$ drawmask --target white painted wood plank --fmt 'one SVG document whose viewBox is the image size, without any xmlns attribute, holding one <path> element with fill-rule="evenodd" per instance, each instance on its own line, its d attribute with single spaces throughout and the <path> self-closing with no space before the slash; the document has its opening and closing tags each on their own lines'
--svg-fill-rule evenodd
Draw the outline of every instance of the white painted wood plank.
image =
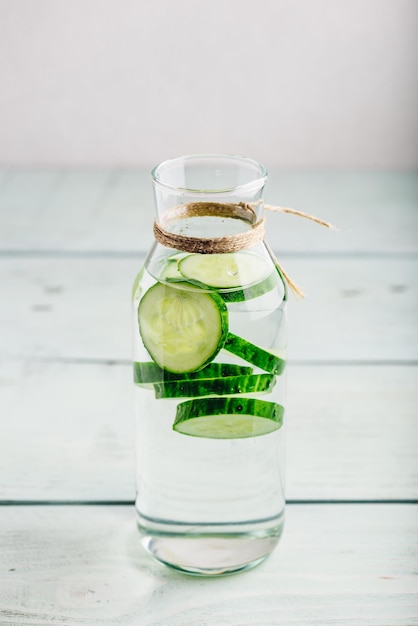
<svg viewBox="0 0 418 626">
<path fill-rule="evenodd" d="M 229 626 L 271 625 L 280 626 L 305 626 L 311 624 L 337 626 L 410 626 L 418 622 L 418 601 L 415 553 L 417 545 L 418 509 L 416 505 L 296 505 L 287 507 L 287 525 L 279 546 L 270 558 L 255 569 L 239 575 L 222 578 L 202 579 L 184 576 L 154 562 L 143 552 L 135 526 L 133 507 L 3 507 L 0 518 L 0 624 L 11 626 L 61 624 L 69 625 L 178 626 L 212 625 Z"/>
<path fill-rule="evenodd" d="M 77 170 L 65 173 L 56 191 L 44 205 L 42 215 L 23 247 L 31 249 L 98 251 L 104 250 L 117 251 L 126 251 L 126 236 L 132 241 L 132 250 L 143 252 L 151 245 L 152 228 L 154 212 L 151 188 L 147 189 L 144 183 L 144 173 L 140 171 L 108 170 Z M 147 191 L 145 195 L 143 189 Z"/>
<path fill-rule="evenodd" d="M 319 499 L 418 499 L 418 458 L 417 453 L 418 431 L 417 409 L 418 405 L 418 368 L 405 366 L 352 366 L 326 367 L 290 366 L 288 375 L 287 496 L 292 499 L 314 498 Z"/>
<path fill-rule="evenodd" d="M 43 204 L 35 225 L 30 231 L 26 231 L 26 237 L 19 246 L 24 249 L 38 249 L 46 244 L 42 242 L 48 242 L 48 249 L 59 250 L 66 247 L 69 240 L 78 241 L 78 245 L 88 249 L 91 239 L 100 228 L 100 215 L 101 207 L 112 185 L 113 179 L 113 173 L 109 170 L 83 170 L 79 171 L 61 171 L 59 175 L 59 182 L 52 193 Z"/>
<path fill-rule="evenodd" d="M 340 232 L 331 232 L 297 217 L 272 215 L 267 213 L 267 236 L 275 250 L 289 252 L 329 252 L 342 253 L 351 251 L 364 253 L 379 252 L 418 252 L 418 174 L 413 172 L 272 172 L 266 187 L 266 201 L 287 206 L 316 215 L 338 226 Z"/>
<path fill-rule="evenodd" d="M 63 174 L 58 170 L 8 169 L 0 189 L 0 236 L 1 248 L 5 249 L 25 247 L 27 241 L 31 240 L 39 222 L 42 222 L 43 208 L 58 187 Z"/>
<path fill-rule="evenodd" d="M 130 170 L 29 170 L 12 170 L 9 183 L 0 188 L 0 249 L 68 250 L 73 251 L 101 250 L 144 253 L 151 246 L 154 209 L 150 172 L 146 169 Z M 338 225 L 341 232 L 333 233 L 297 217 L 267 214 L 267 240 L 276 251 L 304 253 L 311 252 L 418 252 L 418 175 L 414 173 L 390 172 L 339 173 L 335 172 L 272 172 L 266 188 L 266 198 L 269 203 L 288 206 L 315 214 Z"/>
<path fill-rule="evenodd" d="M 418 353 L 418 264 L 417 260 L 397 260 L 390 258 L 378 258 L 304 259 L 286 258 L 283 262 L 288 272 L 307 294 L 305 300 L 296 300 L 290 296 L 289 319 L 289 357 L 299 360 L 327 361 L 408 360 L 416 360 Z"/>
<path fill-rule="evenodd" d="M 0 500 L 133 500 L 135 495 L 134 478 L 134 411 L 131 366 L 81 363 L 23 362 L 17 360 L 0 364 Z M 418 404 L 417 367 L 317 367 L 289 366 L 288 371 L 288 402 L 286 414 L 287 442 L 287 499 L 418 499 L 418 485 L 416 443 L 418 439 L 417 408 Z"/>
<path fill-rule="evenodd" d="M 0 500 L 107 500 L 134 499 L 135 493 L 134 479 L 133 390 L 131 368 L 96 364 L 60 364 L 31 361 L 21 362 L 16 360 L 0 364 L 0 422 L 1 426 L 0 453 Z"/>
<path fill-rule="evenodd" d="M 131 358 L 131 293 L 133 280 L 140 267 L 140 261 L 108 258 L 99 259 L 32 258 L 2 258 L 0 262 L 0 279 L 6 298 L 2 299 L 0 317 L 1 341 L 3 355 L 33 357 L 33 356 L 112 359 Z"/>
<path fill-rule="evenodd" d="M 8 183 L 10 179 L 13 174 L 13 170 L 11 170 L 8 168 L 0 168 L 0 194 L 2 193 L 5 188 L 6 184 Z"/>
<path fill-rule="evenodd" d="M 141 265 L 140 260 L 117 258 L 14 258 L 0 258 L 0 283 L 3 287 L 0 314 L 0 329 L 3 355 L 28 358 L 37 356 L 74 358 L 131 359 L 131 323 L 130 294 L 134 277 Z M 306 300 L 300 302 L 290 297 L 289 318 L 289 355 L 292 360 L 332 361 L 415 360 L 418 353 L 417 311 L 418 307 L 418 259 L 307 259 L 283 258 L 283 263 L 290 274 L 307 292 Z"/>
<path fill-rule="evenodd" d="M 64 170 L 60 169 L 32 170 L 12 170 L 9 181 L 0 188 L 0 250 L 46 250 L 55 251 L 118 250 L 125 251 L 128 242 L 131 250 L 143 252 L 151 245 L 154 210 L 151 183 L 148 172 L 128 170 L 106 169 Z"/>
</svg>

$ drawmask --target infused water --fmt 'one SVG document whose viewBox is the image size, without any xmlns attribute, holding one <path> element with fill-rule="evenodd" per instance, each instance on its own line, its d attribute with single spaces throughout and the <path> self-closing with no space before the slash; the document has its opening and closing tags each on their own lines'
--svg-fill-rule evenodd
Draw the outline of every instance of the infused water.
<svg viewBox="0 0 418 626">
<path fill-rule="evenodd" d="M 246 569 L 258 563 L 272 551 L 282 532 L 285 506 L 284 479 L 285 381 L 286 349 L 286 291 L 281 274 L 263 243 L 259 243 L 248 250 L 222 255 L 191 254 L 170 250 L 154 249 L 135 282 L 133 292 L 134 373 L 136 404 L 136 509 L 143 545 L 157 559 L 180 570 L 201 575 L 222 574 Z"/>
</svg>

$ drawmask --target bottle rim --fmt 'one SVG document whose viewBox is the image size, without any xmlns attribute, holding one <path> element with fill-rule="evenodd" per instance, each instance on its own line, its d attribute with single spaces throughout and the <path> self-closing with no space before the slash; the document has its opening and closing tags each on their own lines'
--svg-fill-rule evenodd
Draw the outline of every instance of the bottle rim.
<svg viewBox="0 0 418 626">
<path fill-rule="evenodd" d="M 208 194 L 215 194 L 240 193 L 262 188 L 268 177 L 268 173 L 266 167 L 254 159 L 234 154 L 202 153 L 200 154 L 194 154 L 171 158 L 163 161 L 154 167 L 151 171 L 151 175 L 154 185 L 177 193 Z M 168 170 L 181 164 L 193 163 L 197 164 L 201 162 L 213 161 L 214 163 L 224 161 L 235 162 L 236 166 L 243 165 L 251 166 L 256 174 L 252 179 L 242 184 L 219 188 L 196 188 L 174 185 L 163 181 L 162 174 Z"/>
</svg>

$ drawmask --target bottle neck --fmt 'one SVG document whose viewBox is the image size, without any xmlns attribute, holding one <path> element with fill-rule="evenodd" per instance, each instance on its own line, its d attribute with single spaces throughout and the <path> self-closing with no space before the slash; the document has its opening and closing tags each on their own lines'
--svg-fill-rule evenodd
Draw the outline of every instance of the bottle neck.
<svg viewBox="0 0 418 626">
<path fill-rule="evenodd" d="M 232 252 L 249 247 L 263 238 L 264 232 L 264 219 L 258 219 L 260 202 L 254 206 L 240 202 L 236 204 L 215 202 L 194 202 L 175 207 L 165 212 L 160 222 L 156 221 L 154 228 L 154 234 L 157 240 L 164 245 L 188 252 L 219 253 Z"/>
<path fill-rule="evenodd" d="M 267 171 L 262 165 L 251 159 L 234 155 L 206 154 L 198 154 L 174 158 L 159 164 L 152 172 L 152 176 L 158 221 L 162 220 L 162 214 L 174 207 L 186 204 L 207 202 L 237 204 L 241 202 L 257 206 L 262 198 L 264 186 L 267 180 Z"/>
</svg>

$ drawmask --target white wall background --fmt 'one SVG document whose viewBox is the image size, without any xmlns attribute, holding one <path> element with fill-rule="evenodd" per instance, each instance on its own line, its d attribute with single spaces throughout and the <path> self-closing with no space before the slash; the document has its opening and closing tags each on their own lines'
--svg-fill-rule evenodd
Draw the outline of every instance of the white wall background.
<svg viewBox="0 0 418 626">
<path fill-rule="evenodd" d="M 212 151 L 241 153 L 260 160 L 272 167 L 418 168 L 418 0 L 0 0 L 0 164 L 117 165 L 151 165 L 165 158 L 186 153 Z"/>
</svg>

